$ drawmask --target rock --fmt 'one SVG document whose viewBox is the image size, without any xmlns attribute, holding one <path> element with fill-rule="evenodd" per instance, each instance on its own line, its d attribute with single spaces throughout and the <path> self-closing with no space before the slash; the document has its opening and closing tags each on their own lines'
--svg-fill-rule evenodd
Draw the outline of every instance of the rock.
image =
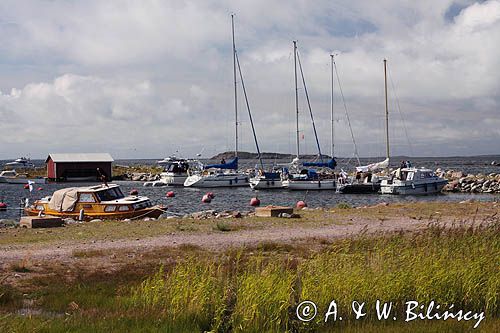
<svg viewBox="0 0 500 333">
<path fill-rule="evenodd" d="M 93 219 L 88 222 L 101 222 L 104 220 L 100 219 Z"/>
<path fill-rule="evenodd" d="M 284 213 L 280 213 L 278 216 L 278 217 L 283 218 L 292 218 L 292 214 Z"/>
<path fill-rule="evenodd" d="M 77 221 L 72 218 L 66 218 L 64 219 L 63 220 L 64 224 L 70 225 L 73 224 L 82 223 L 78 221 Z"/>
<path fill-rule="evenodd" d="M 460 178 L 464 177 L 464 173 L 462 171 L 458 171 L 456 172 L 452 172 L 451 175 L 452 178 Z"/>
<path fill-rule="evenodd" d="M 13 227 L 17 224 L 15 220 L 7 219 L 0 219 L 0 228 L 7 227 Z"/>
<path fill-rule="evenodd" d="M 124 219 L 123 222 L 131 222 L 131 219 Z"/>
<path fill-rule="evenodd" d="M 242 215 L 239 211 L 235 211 L 234 213 L 233 211 L 232 217 L 237 218 L 241 218 L 242 216 Z"/>
</svg>

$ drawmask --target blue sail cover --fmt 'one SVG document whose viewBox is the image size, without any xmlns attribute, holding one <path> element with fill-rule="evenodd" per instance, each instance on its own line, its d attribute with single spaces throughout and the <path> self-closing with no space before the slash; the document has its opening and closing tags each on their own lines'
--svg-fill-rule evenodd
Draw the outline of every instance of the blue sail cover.
<svg viewBox="0 0 500 333">
<path fill-rule="evenodd" d="M 213 168 L 224 169 L 230 169 L 234 170 L 238 169 L 238 157 L 235 157 L 234 159 L 230 161 L 223 164 L 216 164 L 206 165 L 202 168 L 207 169 Z"/>
<path fill-rule="evenodd" d="M 333 157 L 330 161 L 326 162 L 305 162 L 304 161 L 303 166 L 308 167 L 327 167 L 331 169 L 333 169 L 336 167 L 337 163 Z"/>
</svg>

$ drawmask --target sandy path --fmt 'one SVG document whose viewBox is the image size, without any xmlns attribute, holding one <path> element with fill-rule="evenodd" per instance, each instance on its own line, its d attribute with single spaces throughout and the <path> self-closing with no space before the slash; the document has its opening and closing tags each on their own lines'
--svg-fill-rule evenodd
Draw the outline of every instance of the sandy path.
<svg viewBox="0 0 500 333">
<path fill-rule="evenodd" d="M 406 218 L 401 218 L 380 222 L 361 220 L 353 220 L 349 225 L 337 225 L 333 224 L 320 226 L 308 227 L 296 225 L 255 230 L 244 230 L 225 232 L 216 231 L 200 233 L 179 232 L 138 239 L 129 239 L 86 241 L 69 243 L 63 242 L 44 244 L 28 244 L 4 246 L 0 247 L 0 261 L 6 263 L 27 258 L 38 260 L 48 260 L 67 261 L 73 259 L 73 251 L 86 250 L 147 250 L 152 250 L 168 246 L 193 245 L 212 250 L 224 249 L 230 247 L 249 246 L 264 242 L 276 242 L 289 243 L 300 242 L 313 239 L 325 239 L 347 237 L 364 232 L 372 233 L 377 232 L 390 232 L 402 230 L 408 231 L 426 228 L 427 222 Z"/>
</svg>

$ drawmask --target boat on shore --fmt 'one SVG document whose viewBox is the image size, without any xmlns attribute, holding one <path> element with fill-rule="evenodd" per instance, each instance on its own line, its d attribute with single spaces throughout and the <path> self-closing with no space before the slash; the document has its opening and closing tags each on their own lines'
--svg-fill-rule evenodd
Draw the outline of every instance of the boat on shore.
<svg viewBox="0 0 500 333">
<path fill-rule="evenodd" d="M 67 188 L 55 191 L 52 196 L 48 196 L 36 201 L 30 206 L 25 209 L 25 213 L 30 216 L 45 215 L 55 216 L 65 218 L 72 218 L 76 220 L 83 216 L 84 220 L 101 219 L 105 220 L 112 219 L 132 219 L 148 217 L 157 218 L 165 211 L 165 207 L 158 205 L 154 206 L 148 197 L 142 196 L 125 196 L 118 185 L 114 184 L 103 184 L 95 186 Z"/>
<path fill-rule="evenodd" d="M 27 184 L 30 182 L 33 184 L 43 184 L 47 183 L 47 178 L 40 177 L 36 178 L 29 178 L 24 174 L 18 174 L 15 169 L 11 170 L 7 170 L 0 172 L 0 183 L 21 184 Z"/>
</svg>

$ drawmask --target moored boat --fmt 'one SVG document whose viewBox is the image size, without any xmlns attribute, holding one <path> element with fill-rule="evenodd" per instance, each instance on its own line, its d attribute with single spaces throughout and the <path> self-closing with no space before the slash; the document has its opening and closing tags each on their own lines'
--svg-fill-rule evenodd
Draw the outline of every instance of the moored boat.
<svg viewBox="0 0 500 333">
<path fill-rule="evenodd" d="M 381 185 L 381 194 L 400 194 L 404 195 L 413 194 L 432 194 L 439 193 L 447 183 L 447 180 L 437 176 L 431 169 L 419 168 L 409 167 L 411 168 L 399 168 L 393 171 L 390 178 L 382 180 Z"/>
<path fill-rule="evenodd" d="M 16 170 L 7 170 L 0 172 L 0 183 L 21 184 L 27 184 L 30 182 L 33 184 L 45 184 L 47 181 L 47 179 L 42 177 L 34 178 L 28 178 L 26 175 L 17 173 Z"/>
<path fill-rule="evenodd" d="M 145 186 L 183 186 L 185 181 L 189 175 L 188 171 L 190 167 L 190 163 L 194 163 L 194 160 L 188 160 L 172 156 L 156 162 L 164 167 L 164 171 L 160 175 L 160 179 L 156 181 L 149 181 L 142 184 Z"/>
<path fill-rule="evenodd" d="M 148 217 L 158 218 L 163 213 L 166 208 L 158 205 L 154 206 L 151 202 L 148 197 L 140 196 L 125 196 L 118 185 L 114 184 L 103 184 L 95 186 L 67 188 L 55 191 L 53 195 L 37 200 L 30 206 L 25 209 L 27 215 L 35 216 L 41 214 L 61 217 L 78 219 L 83 212 L 84 220 L 99 219 L 128 219 Z"/>
</svg>

